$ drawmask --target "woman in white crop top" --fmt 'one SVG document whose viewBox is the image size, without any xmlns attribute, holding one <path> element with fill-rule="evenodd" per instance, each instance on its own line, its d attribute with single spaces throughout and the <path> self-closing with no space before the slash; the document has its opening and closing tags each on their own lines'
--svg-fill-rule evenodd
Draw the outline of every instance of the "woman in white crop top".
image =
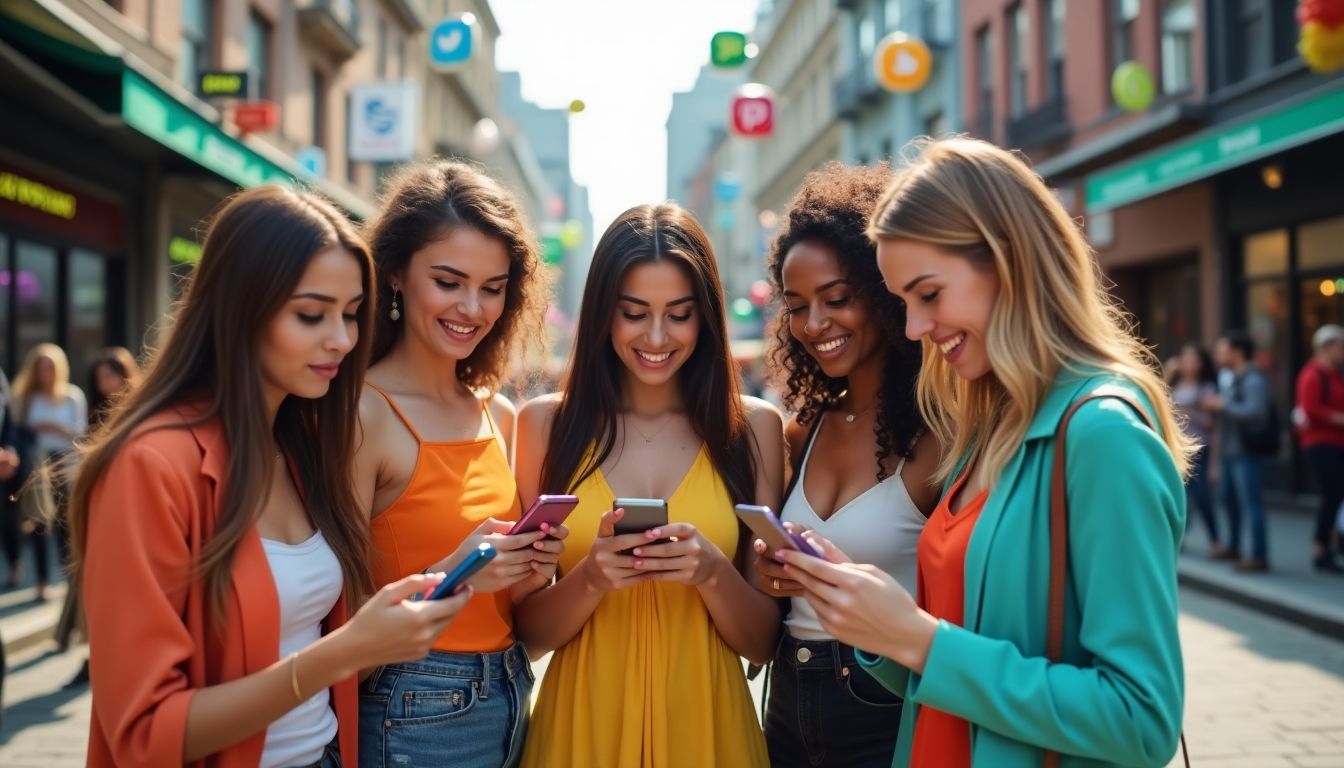
<svg viewBox="0 0 1344 768">
<path fill-rule="evenodd" d="M 862 562 L 874 563 L 913 590 L 918 537 L 938 494 L 930 479 L 940 459 L 938 445 L 924 429 L 913 394 L 921 359 L 920 347 L 904 338 L 904 307 L 883 288 L 872 245 L 865 233 L 868 217 L 891 179 L 890 166 L 850 167 L 834 164 L 808 176 L 786 214 L 784 226 L 768 257 L 768 270 L 781 306 L 776 323 L 775 373 L 784 385 L 786 407 L 797 414 L 786 428 L 795 473 L 780 516 L 795 529 L 813 529 Z M 800 588 L 756 541 L 763 589 L 789 602 L 781 640 L 772 667 L 764 728 L 772 766 L 890 766 L 895 746 L 902 702 L 857 668 L 853 650 L 825 632 Z"/>
</svg>

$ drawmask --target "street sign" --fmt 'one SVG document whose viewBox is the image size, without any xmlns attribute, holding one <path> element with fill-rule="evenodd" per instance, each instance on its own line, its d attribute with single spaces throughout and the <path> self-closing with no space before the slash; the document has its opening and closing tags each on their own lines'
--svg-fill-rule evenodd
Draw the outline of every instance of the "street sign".
<svg viewBox="0 0 1344 768">
<path fill-rule="evenodd" d="M 728 69 L 740 67 L 748 61 L 747 50 L 747 37 L 744 33 L 729 31 L 721 31 L 714 34 L 711 40 L 711 63 L 714 67 Z"/>
<path fill-rule="evenodd" d="M 451 70 L 460 68 L 466 64 L 472 56 L 474 45 L 472 20 L 461 15 L 443 20 L 434 28 L 429 36 L 430 56 L 431 67 L 440 70 Z"/>
<path fill-rule="evenodd" d="M 295 154 L 295 160 L 306 173 L 315 178 L 322 178 L 326 177 L 327 159 L 324 148 L 309 145 L 301 148 Z"/>
<path fill-rule="evenodd" d="M 210 99 L 221 98 L 248 99 L 252 97 L 251 89 L 252 81 L 249 72 L 245 70 L 233 71 L 212 70 L 201 73 L 198 80 L 198 93 L 204 98 Z"/>
<path fill-rule="evenodd" d="M 350 92 L 350 137 L 349 156 L 350 160 L 379 162 L 408 160 L 413 156 L 416 136 L 416 107 L 417 87 L 415 82 L 366 82 L 354 85 Z"/>
<path fill-rule="evenodd" d="M 915 92 L 924 87 L 930 75 L 933 58 L 928 47 L 921 39 L 902 32 L 893 32 L 882 39 L 875 50 L 874 69 L 876 80 L 881 87 L 890 92 L 901 93 Z"/>
<path fill-rule="evenodd" d="M 739 87 L 734 93 L 731 104 L 731 127 L 737 135 L 747 138 L 766 138 L 773 134 L 775 103 L 773 91 L 763 84 L 750 83 Z"/>
<path fill-rule="evenodd" d="M 273 129 L 278 126 L 279 118 L 278 106 L 274 101 L 262 101 L 245 102 L 238 104 L 234 111 L 234 122 L 242 134 L 250 133 L 265 132 Z"/>
</svg>

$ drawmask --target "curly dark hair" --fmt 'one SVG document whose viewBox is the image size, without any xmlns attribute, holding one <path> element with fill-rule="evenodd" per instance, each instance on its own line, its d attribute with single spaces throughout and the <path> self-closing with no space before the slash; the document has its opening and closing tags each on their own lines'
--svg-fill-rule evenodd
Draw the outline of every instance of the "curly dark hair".
<svg viewBox="0 0 1344 768">
<path fill-rule="evenodd" d="M 913 458 L 915 440 L 925 427 L 916 404 L 915 388 L 922 361 L 921 346 L 905 337 L 906 314 L 904 304 L 886 289 L 876 263 L 876 247 L 866 234 L 869 218 L 894 176 L 890 165 L 884 162 L 871 166 L 847 166 L 834 161 L 807 176 L 789 206 L 781 228 L 767 256 L 767 269 L 778 311 L 770 323 L 773 339 L 768 356 L 774 379 L 785 391 L 783 402 L 804 428 L 837 402 L 848 387 L 847 380 L 828 377 L 802 343 L 792 336 L 782 297 L 782 266 L 791 247 L 803 241 L 821 242 L 834 250 L 858 301 L 865 303 L 881 330 L 886 349 L 875 419 L 877 481 L 887 478 L 886 462 L 893 454 L 908 459 Z"/>
<path fill-rule="evenodd" d="M 550 294 L 549 280 L 541 264 L 540 245 L 510 191 L 478 165 L 456 160 L 437 159 L 404 165 L 388 182 L 381 211 L 365 230 L 377 267 L 375 334 L 371 364 L 388 355 L 403 329 L 388 316 L 392 293 L 389 277 L 405 271 L 413 253 L 457 227 L 471 227 L 505 244 L 510 262 L 504 311 L 494 327 L 469 356 L 457 364 L 458 379 L 468 386 L 496 391 L 509 372 L 509 366 L 529 343 L 542 347 L 545 311 Z"/>
</svg>

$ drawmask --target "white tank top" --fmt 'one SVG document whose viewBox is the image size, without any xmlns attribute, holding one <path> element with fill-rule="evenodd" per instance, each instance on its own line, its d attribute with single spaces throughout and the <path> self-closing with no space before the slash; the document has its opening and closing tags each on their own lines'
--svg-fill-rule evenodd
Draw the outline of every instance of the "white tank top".
<svg viewBox="0 0 1344 768">
<path fill-rule="evenodd" d="M 783 506 L 781 520 L 808 527 L 831 541 L 857 563 L 873 564 L 894 577 L 911 595 L 915 594 L 918 541 L 926 520 L 911 498 L 901 477 L 904 461 L 900 462 L 892 475 L 877 483 L 822 520 L 806 498 L 805 487 L 807 469 L 818 428 L 809 443 L 799 470 L 799 477 Z M 791 598 L 791 611 L 785 621 L 787 631 L 797 639 L 811 641 L 834 640 L 822 627 L 812 606 L 804 598 Z"/>
<path fill-rule="evenodd" d="M 321 622 L 330 612 L 339 598 L 343 585 L 343 575 L 338 560 L 319 530 L 305 542 L 294 545 L 262 538 L 262 542 L 276 586 L 280 608 L 280 637 L 279 658 L 283 659 L 317 641 L 321 636 Z M 322 757 L 324 749 L 337 734 L 337 721 L 329 702 L 329 689 L 323 688 L 307 700 L 270 724 L 267 730 L 260 768 L 316 764 Z"/>
</svg>

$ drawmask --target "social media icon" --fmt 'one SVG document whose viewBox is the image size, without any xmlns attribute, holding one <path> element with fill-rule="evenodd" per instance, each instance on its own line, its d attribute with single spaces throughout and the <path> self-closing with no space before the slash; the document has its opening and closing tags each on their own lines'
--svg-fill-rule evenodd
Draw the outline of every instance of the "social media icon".
<svg viewBox="0 0 1344 768">
<path fill-rule="evenodd" d="M 930 75 L 933 56 L 926 44 L 918 38 L 899 32 L 895 32 L 881 39 L 876 49 L 874 64 L 877 82 L 886 90 L 898 93 L 907 93 L 917 91 L 925 85 Z"/>
<path fill-rule="evenodd" d="M 437 69 L 452 69 L 459 68 L 470 60 L 474 49 L 472 26 L 469 20 L 459 17 L 442 20 L 432 31 L 429 37 L 431 65 Z"/>
<path fill-rule="evenodd" d="M 740 86 L 734 94 L 731 106 L 731 125 L 737 135 L 750 138 L 764 138 L 770 136 L 773 132 L 775 101 L 773 92 L 764 85 L 752 83 Z"/>
<path fill-rule="evenodd" d="M 747 52 L 747 36 L 741 32 L 722 31 L 713 35 L 711 39 L 711 65 L 720 68 L 734 68 L 745 64 L 748 59 Z"/>
</svg>

